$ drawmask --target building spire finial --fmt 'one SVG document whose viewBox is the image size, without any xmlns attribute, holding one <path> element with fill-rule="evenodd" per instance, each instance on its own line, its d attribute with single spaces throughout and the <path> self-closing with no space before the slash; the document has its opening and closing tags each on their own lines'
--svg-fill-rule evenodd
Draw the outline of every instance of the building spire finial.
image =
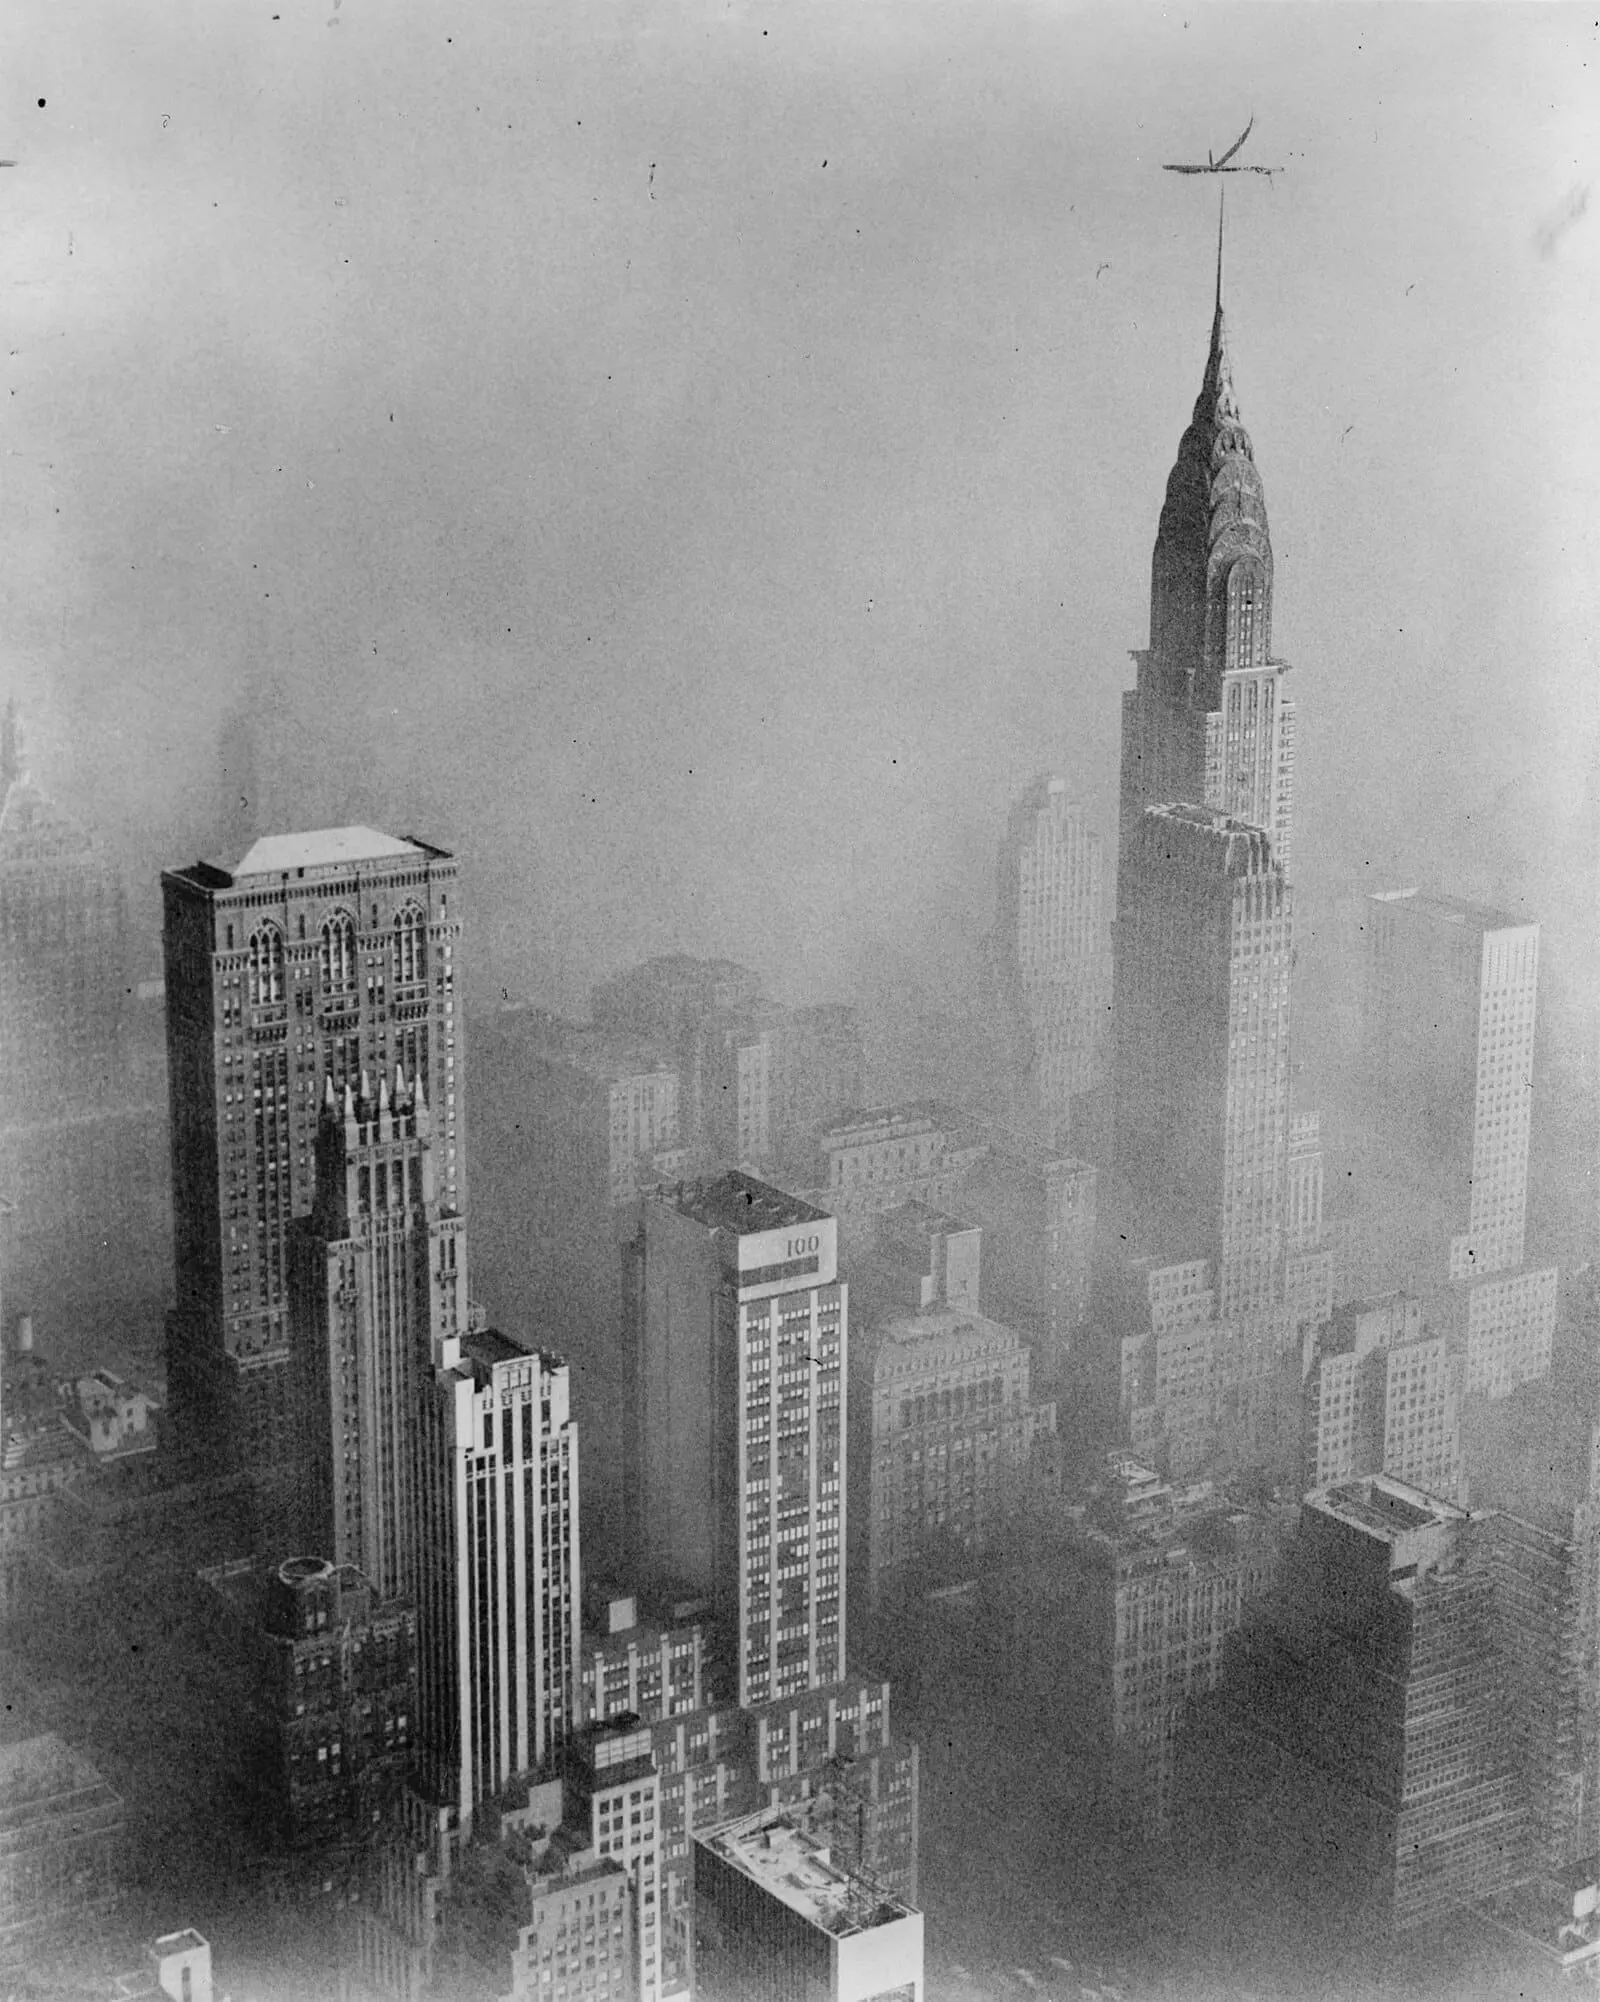
<svg viewBox="0 0 1600 2002">
<path fill-rule="evenodd" d="M 1220 316 L 1223 309 L 1223 251 L 1225 208 L 1225 187 L 1219 190 L 1219 213 L 1217 251 L 1215 312 Z"/>
</svg>

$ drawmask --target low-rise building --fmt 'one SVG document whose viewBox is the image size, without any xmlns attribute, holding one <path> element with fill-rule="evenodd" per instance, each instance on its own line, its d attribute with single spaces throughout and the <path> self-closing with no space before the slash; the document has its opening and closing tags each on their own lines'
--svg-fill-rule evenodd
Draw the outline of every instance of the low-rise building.
<svg viewBox="0 0 1600 2002">
<path fill-rule="evenodd" d="M 695 1983 L 700 2002 L 778 2002 L 798 1994 L 824 2002 L 923 2002 L 923 1924 L 921 1912 L 889 1894 L 862 1873 L 841 1865 L 827 1843 L 784 1810 L 767 1808 L 695 1840 Z"/>
<path fill-rule="evenodd" d="M 117 1905 L 119 1861 L 126 1828 L 123 1802 L 86 1756 L 50 1733 L 0 1746 L 0 1967 L 12 1966 L 51 1941 L 82 1938 L 84 1927 L 109 1914 Z"/>
</svg>

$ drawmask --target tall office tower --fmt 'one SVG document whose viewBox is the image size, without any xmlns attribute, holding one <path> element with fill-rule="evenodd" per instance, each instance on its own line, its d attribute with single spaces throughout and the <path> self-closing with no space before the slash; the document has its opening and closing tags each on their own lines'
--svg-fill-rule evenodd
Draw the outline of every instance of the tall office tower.
<svg viewBox="0 0 1600 2002">
<path fill-rule="evenodd" d="M 1065 1136 L 1074 1100 L 1097 1087 L 1110 1030 L 1111 971 L 1109 945 L 1102 905 L 1102 844 L 1078 805 L 1068 802 L 1064 778 L 1043 776 L 1014 806 L 1000 850 L 997 921 L 988 951 L 999 1000 L 1017 1016 L 1029 1054 L 1018 1107 L 1053 1141 Z"/>
<path fill-rule="evenodd" d="M 1406 1929 L 1502 1889 L 1525 1872 L 1526 1807 L 1497 1598 L 1497 1525 L 1382 1474 L 1315 1490 L 1302 1506 L 1299 1533 L 1278 1588 L 1235 1639 L 1213 1702 L 1202 1708 L 1180 1759 L 1183 1815 L 1195 1839 L 1222 1844 L 1236 1866 L 1252 1831 L 1268 1840 L 1279 1869 L 1299 1863 L 1330 1906 L 1348 1905 L 1380 1929 Z"/>
<path fill-rule="evenodd" d="M 1540 927 L 1470 903 L 1411 889 L 1374 895 L 1368 905 L 1370 946 L 1365 1059 L 1375 1104 L 1387 1135 L 1400 1140 L 1414 1167 L 1431 1169 L 1453 1212 L 1445 1254 L 1451 1280 L 1469 1279 L 1516 1268 L 1524 1257 Z M 1414 1274 L 1411 1281 L 1443 1275 Z"/>
<path fill-rule="evenodd" d="M 1317 1340 L 1306 1382 L 1303 1487 L 1319 1488 L 1363 1474 L 1386 1473 L 1437 1498 L 1463 1505 L 1466 1499 L 1459 1405 L 1460 1366 L 1443 1337 L 1425 1333 L 1418 1299 L 1398 1292 L 1377 1301 L 1347 1302 L 1334 1313 Z"/>
<path fill-rule="evenodd" d="M 1164 1430 L 1162 1382 L 1183 1392 L 1183 1456 L 1203 1461 L 1219 1448 L 1238 1460 L 1272 1465 L 1296 1452 L 1287 1354 L 1295 1335 L 1285 1258 L 1289 1136 L 1289 981 L 1292 958 L 1291 850 L 1295 720 L 1283 663 L 1272 656 L 1273 560 L 1262 485 L 1234 395 L 1222 308 L 1220 236 L 1216 302 L 1204 383 L 1170 475 L 1152 560 L 1150 641 L 1123 704 L 1118 905 L 1114 941 L 1113 1115 L 1116 1163 L 1130 1208 L 1124 1239 L 1185 1291 L 1196 1260 L 1208 1263 L 1215 1324 L 1162 1332 L 1146 1317 L 1121 1330 L 1124 1409 L 1145 1400 L 1147 1441 Z M 1296 1306 L 1309 1289 L 1296 1269 Z"/>
<path fill-rule="evenodd" d="M 31 780 L 14 699 L 0 718 L 0 1188 L 8 1199 L 6 1255 L 9 1296 L 42 1315 L 72 1313 L 92 1296 L 111 1305 L 143 1304 L 160 1283 L 153 1269 L 170 1228 L 158 985 L 138 959 L 123 878 L 113 859 Z"/>
<path fill-rule="evenodd" d="M 463 1831 L 470 1830 L 474 1810 L 516 1778 L 543 1764 L 569 1737 L 576 1719 L 581 1619 L 577 1431 L 569 1413 L 569 1368 L 554 1357 L 524 1349 L 496 1330 L 474 1329 L 440 1339 L 421 1399 L 415 1446 L 420 1528 L 417 1563 L 419 1694 L 424 1770 L 434 1796 L 454 1805 Z"/>
<path fill-rule="evenodd" d="M 464 1221 L 443 1211 L 435 1184 L 431 1118 L 424 1089 L 397 1069 L 393 1087 L 382 1077 L 375 1095 L 366 1076 L 337 1094 L 329 1075 L 315 1147 L 315 1192 L 311 1214 L 292 1226 L 291 1321 L 299 1389 L 308 1547 L 329 1552 L 336 1564 L 358 1566 L 385 1598 L 416 1589 L 418 1521 L 414 1444 L 418 1400 L 438 1343 L 467 1327 L 467 1265 Z"/>
<path fill-rule="evenodd" d="M 1117 1059 L 1118 1166 L 1147 1209 L 1146 1231 L 1175 1257 L 1209 1256 L 1215 1262 L 1219 1318 L 1225 1321 L 1271 1308 L 1281 1301 L 1289 1128 L 1289 986 L 1292 957 L 1291 888 L 1264 832 L 1203 805 L 1162 805 L 1146 810 L 1132 836 L 1123 872 L 1127 891 L 1118 920 L 1119 980 Z"/>
<path fill-rule="evenodd" d="M 1100 1824 L 1098 1834 L 1114 1844 L 1156 1841 L 1170 1835 L 1174 1808 L 1176 1733 L 1191 1700 L 1217 1687 L 1228 1637 L 1278 1574 L 1279 1550 L 1270 1519 L 1206 1482 L 1178 1490 L 1125 1453 L 1107 1453 L 1101 1472 L 1067 1495 L 1065 1508 L 1042 1518 L 1040 1540 L 1009 1555 L 1009 1589 L 1019 1653 L 1037 1678 L 1038 1702 L 1055 1741 L 1071 1752 L 1087 1809 Z"/>
<path fill-rule="evenodd" d="M 1523 1265 L 1540 928 L 1470 903 L 1407 889 L 1370 898 L 1366 1058 L 1375 1146 L 1362 1183 L 1370 1278 L 1432 1289 L 1430 1313 L 1467 1359 L 1467 1390 L 1496 1398 L 1547 1372 L 1555 1330 L 1557 1270 Z"/>
<path fill-rule="evenodd" d="M 465 1158 L 457 1076 L 463 1032 L 455 991 L 454 949 L 461 930 L 454 859 L 427 844 L 353 827 L 258 839 L 232 867 L 204 862 L 163 874 L 177 1300 L 168 1333 L 169 1400 L 187 1445 L 229 1466 L 281 1470 L 294 1456 L 288 1307 L 290 1227 L 312 1207 L 315 1139 L 328 1077 L 338 1089 L 399 1070 L 422 1087 L 431 1110 L 437 1196 L 443 1211 L 460 1214 L 465 1203 Z"/>
<path fill-rule="evenodd" d="M 1204 380 L 1169 479 L 1153 555 L 1149 648 L 1135 654 L 1137 685 L 1123 697 L 1118 918 L 1125 916 L 1140 819 L 1148 807 L 1177 801 L 1200 805 L 1267 833 L 1277 867 L 1287 875 L 1290 863 L 1294 767 L 1294 708 L 1285 686 L 1287 664 L 1270 655 L 1274 565 L 1262 484 L 1235 397 L 1226 339 L 1219 235 L 1216 305 Z"/>
<path fill-rule="evenodd" d="M 844 1376 L 847 1334 L 847 1289 L 837 1276 L 837 1225 L 831 1216 L 746 1175 L 734 1171 L 643 1200 L 639 1232 L 625 1252 L 625 1342 L 633 1358 L 637 1482 L 634 1527 L 642 1563 L 650 1576 L 709 1594 L 726 1638 L 737 1647 L 736 1688 L 742 1706 L 810 1689 L 844 1674 L 845 1632 L 842 1571 L 845 1512 Z"/>
</svg>

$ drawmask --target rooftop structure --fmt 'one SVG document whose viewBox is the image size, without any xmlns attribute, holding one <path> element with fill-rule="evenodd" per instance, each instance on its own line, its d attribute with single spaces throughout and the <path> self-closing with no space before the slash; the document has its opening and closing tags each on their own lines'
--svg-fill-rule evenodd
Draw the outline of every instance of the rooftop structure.
<svg viewBox="0 0 1600 2002">
<path fill-rule="evenodd" d="M 803 1829 L 789 1812 L 764 1809 L 698 1839 L 706 1849 L 727 1861 L 807 1922 L 839 1938 L 912 1915 L 909 1907 L 884 1895 L 861 1878 L 834 1867 L 826 1844 Z"/>
<path fill-rule="evenodd" d="M 740 1237 L 829 1220 L 827 1212 L 741 1172 L 731 1171 L 713 1179 L 683 1185 L 675 1200 L 680 1213 L 713 1230 L 729 1231 Z"/>
</svg>

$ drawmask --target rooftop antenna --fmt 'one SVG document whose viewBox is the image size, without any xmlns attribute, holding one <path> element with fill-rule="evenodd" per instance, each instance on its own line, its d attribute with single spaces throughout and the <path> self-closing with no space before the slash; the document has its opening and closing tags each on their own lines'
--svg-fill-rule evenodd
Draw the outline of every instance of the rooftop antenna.
<svg viewBox="0 0 1600 2002">
<path fill-rule="evenodd" d="M 1253 113 L 1243 133 L 1218 159 L 1209 152 L 1206 163 L 1163 163 L 1163 170 L 1188 175 L 1202 175 L 1247 172 L 1271 177 L 1282 171 L 1282 167 L 1243 163 L 1234 164 L 1235 158 L 1251 134 L 1254 122 Z"/>
</svg>

